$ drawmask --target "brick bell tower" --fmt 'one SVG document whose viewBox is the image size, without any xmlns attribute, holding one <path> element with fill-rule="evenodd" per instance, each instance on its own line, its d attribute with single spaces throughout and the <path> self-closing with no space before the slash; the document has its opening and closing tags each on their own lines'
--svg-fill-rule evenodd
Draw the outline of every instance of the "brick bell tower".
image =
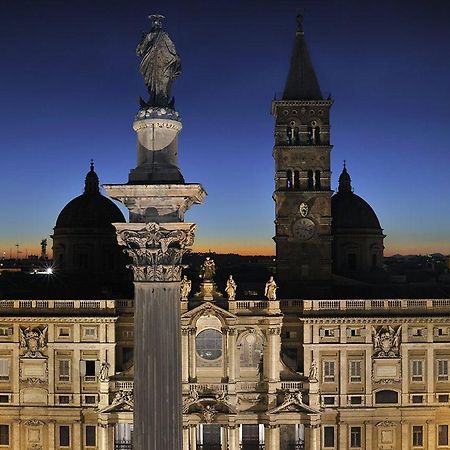
<svg viewBox="0 0 450 450">
<path fill-rule="evenodd" d="M 332 264 L 331 251 L 331 222 L 330 155 L 331 151 L 330 138 L 329 111 L 333 101 L 329 98 L 324 99 L 307 49 L 302 23 L 302 16 L 297 16 L 298 26 L 288 75 L 282 98 L 272 102 L 272 114 L 275 119 L 275 142 L 273 153 L 275 164 L 275 190 L 274 194 L 276 221 L 276 233 L 277 281 L 288 290 L 298 285 L 330 281 Z"/>
</svg>

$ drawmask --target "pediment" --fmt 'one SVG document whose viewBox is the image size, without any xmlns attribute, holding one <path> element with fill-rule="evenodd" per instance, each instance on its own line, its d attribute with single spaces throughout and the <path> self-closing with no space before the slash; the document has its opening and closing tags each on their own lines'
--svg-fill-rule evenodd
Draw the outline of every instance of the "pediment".
<svg viewBox="0 0 450 450">
<path fill-rule="evenodd" d="M 123 401 L 114 403 L 98 411 L 101 413 L 105 413 L 122 412 L 127 411 L 125 412 L 133 411 L 133 402 L 127 401 Z"/>
<path fill-rule="evenodd" d="M 289 401 L 284 403 L 268 411 L 269 414 L 292 413 L 317 414 L 321 412 L 309 406 L 294 400 Z"/>
<path fill-rule="evenodd" d="M 210 314 L 220 316 L 224 319 L 237 319 L 237 316 L 211 302 L 205 302 L 200 305 L 182 315 L 182 319 L 193 319 L 200 316 Z"/>
</svg>

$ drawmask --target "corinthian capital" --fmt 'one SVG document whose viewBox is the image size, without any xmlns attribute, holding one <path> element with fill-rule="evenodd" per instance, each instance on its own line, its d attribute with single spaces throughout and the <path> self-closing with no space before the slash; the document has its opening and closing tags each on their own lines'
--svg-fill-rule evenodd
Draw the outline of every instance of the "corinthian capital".
<svg viewBox="0 0 450 450">
<path fill-rule="evenodd" d="M 125 246 L 124 250 L 132 259 L 133 263 L 127 267 L 133 269 L 135 281 L 181 281 L 182 259 L 184 254 L 194 242 L 195 225 L 188 223 L 169 223 L 159 224 L 152 222 L 147 224 L 133 223 L 115 224 L 119 245 Z"/>
</svg>

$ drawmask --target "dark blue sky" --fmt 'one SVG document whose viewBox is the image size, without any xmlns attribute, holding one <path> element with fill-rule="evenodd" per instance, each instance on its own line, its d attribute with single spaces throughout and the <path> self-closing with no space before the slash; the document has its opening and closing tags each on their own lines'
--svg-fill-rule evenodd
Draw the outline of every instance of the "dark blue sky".
<svg viewBox="0 0 450 450">
<path fill-rule="evenodd" d="M 51 232 L 58 213 L 71 198 L 81 193 L 90 158 L 94 158 L 101 183 L 126 182 L 129 169 L 136 165 L 135 135 L 130 125 L 138 106 L 137 97 L 146 93 L 134 51 L 143 31 L 148 29 L 147 15 L 154 13 L 166 14 L 165 26 L 182 57 L 183 75 L 173 84 L 177 108 L 182 116 L 184 128 L 180 140 L 180 164 L 187 182 L 201 182 L 209 193 L 205 205 L 194 207 L 187 218 L 198 223 L 197 248 L 224 251 L 271 253 L 273 229 L 273 121 L 269 110 L 274 93 L 283 90 L 294 38 L 296 13 L 303 12 L 308 45 L 323 91 L 332 93 L 333 188 L 346 158 L 356 192 L 373 206 L 387 235 L 385 253 L 450 251 L 449 153 L 448 134 L 450 119 L 450 2 L 445 0 L 419 1 L 295 1 L 291 0 L 253 1 L 67 1 L 15 0 L 2 2 L 0 34 L 0 137 L 1 153 L 0 194 L 1 198 L 0 250 L 8 252 L 17 243 L 30 252 Z"/>
</svg>

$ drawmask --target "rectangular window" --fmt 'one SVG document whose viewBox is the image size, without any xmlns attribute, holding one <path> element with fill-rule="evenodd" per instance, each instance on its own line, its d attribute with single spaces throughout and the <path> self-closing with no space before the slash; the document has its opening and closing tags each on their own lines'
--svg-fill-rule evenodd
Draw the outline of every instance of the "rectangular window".
<svg viewBox="0 0 450 450">
<path fill-rule="evenodd" d="M 324 361 L 323 364 L 323 382 L 334 382 L 335 380 L 335 361 Z"/>
<path fill-rule="evenodd" d="M 58 400 L 59 398 L 59 404 L 70 404 L 70 396 L 68 395 L 59 395 Z"/>
<path fill-rule="evenodd" d="M 99 369 L 98 367 L 99 365 L 99 361 L 92 359 L 86 359 L 88 360 L 81 361 L 81 370 L 84 375 L 84 381 L 89 381 L 93 382 L 97 381 L 97 373 Z"/>
<path fill-rule="evenodd" d="M 97 337 L 97 327 L 83 327 L 83 337 L 87 339 L 96 339 Z"/>
<path fill-rule="evenodd" d="M 413 426 L 412 429 L 412 443 L 413 447 L 423 447 L 423 427 L 421 426 Z"/>
<path fill-rule="evenodd" d="M 362 361 L 358 360 L 351 360 L 353 361 L 349 361 L 349 379 L 350 383 L 360 383 L 361 381 L 361 373 Z"/>
<path fill-rule="evenodd" d="M 333 426 L 324 426 L 323 431 L 324 447 L 327 448 L 334 448 L 335 446 L 335 430 Z"/>
<path fill-rule="evenodd" d="M 67 382 L 70 381 L 70 366 L 71 360 L 67 359 L 60 359 L 59 362 L 59 381 Z"/>
<path fill-rule="evenodd" d="M 412 403 L 423 403 L 423 396 L 421 395 L 412 395 Z"/>
<path fill-rule="evenodd" d="M 0 425 L 0 445 L 5 445 L 9 446 L 10 444 L 10 438 L 9 436 L 10 432 L 9 425 L 2 425 L 4 424 Z"/>
<path fill-rule="evenodd" d="M 10 377 L 10 359 L 8 358 L 0 358 L 0 381 L 9 381 Z"/>
<path fill-rule="evenodd" d="M 350 430 L 350 448 L 361 448 L 362 437 L 361 432 L 361 427 L 351 427 Z"/>
<path fill-rule="evenodd" d="M 66 425 L 62 425 L 60 426 L 59 427 L 59 446 L 62 447 L 70 447 L 70 427 Z"/>
<path fill-rule="evenodd" d="M 323 399 L 323 404 L 326 405 L 335 405 L 335 397 L 333 396 L 324 396 Z"/>
<path fill-rule="evenodd" d="M 448 429 L 448 425 L 438 425 L 438 445 L 447 445 L 449 444 Z"/>
<path fill-rule="evenodd" d="M 59 328 L 58 336 L 61 337 L 70 337 L 70 329 L 65 327 L 61 328 Z"/>
<path fill-rule="evenodd" d="M 85 395 L 84 398 L 84 403 L 87 405 L 95 405 L 97 402 L 97 396 L 95 395 Z"/>
<path fill-rule="evenodd" d="M 449 401 L 449 395 L 447 394 L 442 394 L 438 395 L 438 402 L 443 403 L 448 403 Z"/>
<path fill-rule="evenodd" d="M 9 395 L 5 394 L 0 394 L 0 403 L 9 403 L 10 399 L 9 400 Z"/>
<path fill-rule="evenodd" d="M 5 326 L 0 326 L 0 337 L 8 337 L 12 335 L 13 334 L 13 330 L 11 327 Z"/>
<path fill-rule="evenodd" d="M 354 396 L 350 397 L 350 404 L 355 405 L 361 405 L 362 403 L 362 397 L 360 396 Z"/>
<path fill-rule="evenodd" d="M 446 359 L 441 359 L 437 360 L 437 367 L 438 381 L 448 381 L 448 374 L 449 376 L 448 369 L 448 360 Z"/>
<path fill-rule="evenodd" d="M 86 425 L 85 430 L 85 445 L 87 446 L 96 447 L 97 443 L 96 442 L 96 426 L 92 425 Z"/>
<path fill-rule="evenodd" d="M 423 380 L 423 373 L 424 361 L 422 360 L 412 360 L 411 363 L 411 380 L 414 382 L 422 382 Z"/>
</svg>

